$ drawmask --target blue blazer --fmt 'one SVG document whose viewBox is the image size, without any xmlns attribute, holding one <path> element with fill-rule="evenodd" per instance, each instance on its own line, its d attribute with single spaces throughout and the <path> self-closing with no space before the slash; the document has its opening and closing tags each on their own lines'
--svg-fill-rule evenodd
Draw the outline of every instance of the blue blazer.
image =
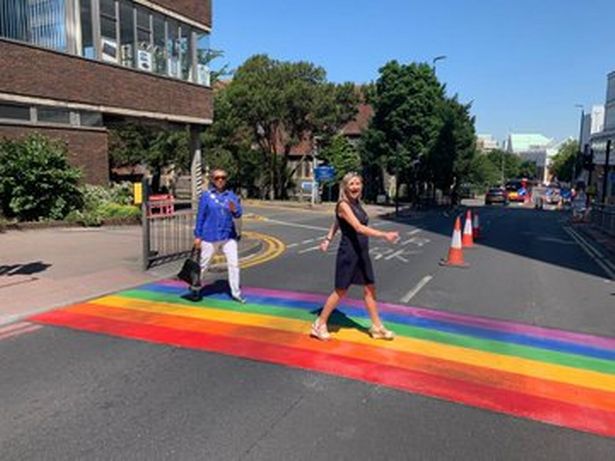
<svg viewBox="0 0 615 461">
<path fill-rule="evenodd" d="M 226 190 L 220 194 L 214 188 L 201 194 L 194 233 L 195 237 L 207 242 L 214 242 L 238 238 L 234 224 L 233 219 L 242 217 L 242 209 L 239 198 L 231 191 Z M 231 202 L 235 204 L 236 209 L 235 213 L 231 213 L 229 206 Z"/>
</svg>

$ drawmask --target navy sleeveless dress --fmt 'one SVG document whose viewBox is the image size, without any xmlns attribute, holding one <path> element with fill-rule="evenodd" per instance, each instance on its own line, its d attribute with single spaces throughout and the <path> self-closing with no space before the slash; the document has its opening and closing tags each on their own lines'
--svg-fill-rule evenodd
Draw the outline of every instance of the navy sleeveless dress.
<svg viewBox="0 0 615 461">
<path fill-rule="evenodd" d="M 335 289 L 348 289 L 350 285 L 363 285 L 374 284 L 375 282 L 371 261 L 369 255 L 369 244 L 368 237 L 359 233 L 344 219 L 337 214 L 338 209 L 336 207 L 336 215 L 342 236 L 337 255 L 335 275 Z M 349 201 L 348 204 L 361 224 L 368 225 L 368 217 L 366 213 L 358 202 Z"/>
</svg>

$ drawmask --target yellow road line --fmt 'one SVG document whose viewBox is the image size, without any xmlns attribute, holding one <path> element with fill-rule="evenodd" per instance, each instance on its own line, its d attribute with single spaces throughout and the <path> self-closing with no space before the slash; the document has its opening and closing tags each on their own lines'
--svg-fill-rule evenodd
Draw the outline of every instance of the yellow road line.
<svg viewBox="0 0 615 461">
<path fill-rule="evenodd" d="M 585 370 L 517 357 L 509 356 L 439 343 L 434 341 L 403 337 L 397 337 L 394 341 L 376 343 L 379 347 L 402 352 L 411 353 L 444 360 L 450 360 L 470 365 L 530 376 L 537 378 L 561 382 L 611 392 L 615 391 L 615 376 L 589 370 Z M 259 314 L 229 311 L 212 308 L 196 308 L 181 306 L 173 303 L 155 302 L 117 296 L 107 296 L 90 302 L 92 304 L 98 304 L 144 312 L 176 315 L 205 320 L 211 320 L 241 325 L 274 329 L 301 334 L 308 334 L 309 322 Z M 355 329 L 342 329 L 333 336 L 337 340 L 374 346 L 374 340 Z"/>
</svg>

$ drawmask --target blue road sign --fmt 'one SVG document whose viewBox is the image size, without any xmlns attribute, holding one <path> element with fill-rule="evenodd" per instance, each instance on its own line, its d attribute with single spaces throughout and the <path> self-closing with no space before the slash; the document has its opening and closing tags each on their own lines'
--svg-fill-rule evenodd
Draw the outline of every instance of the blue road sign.
<svg viewBox="0 0 615 461">
<path fill-rule="evenodd" d="M 335 175 L 336 173 L 334 168 L 330 166 L 319 166 L 314 169 L 314 173 L 316 181 L 321 182 L 326 181 L 330 181 L 335 179 Z"/>
</svg>

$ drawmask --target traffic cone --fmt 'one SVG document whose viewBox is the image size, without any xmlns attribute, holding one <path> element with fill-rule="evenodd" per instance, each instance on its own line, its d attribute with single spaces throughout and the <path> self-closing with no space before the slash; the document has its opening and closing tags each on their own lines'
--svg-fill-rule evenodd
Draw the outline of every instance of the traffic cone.
<svg viewBox="0 0 615 461">
<path fill-rule="evenodd" d="M 465 223 L 463 235 L 462 244 L 464 248 L 470 248 L 474 247 L 473 236 L 473 227 L 472 214 L 470 210 L 467 210 Z"/>
<path fill-rule="evenodd" d="M 441 260 L 439 264 L 443 266 L 458 267 L 468 267 L 468 264 L 464 262 L 462 246 L 461 227 L 461 221 L 460 217 L 456 217 L 455 226 L 449 251 L 447 260 Z"/>
<path fill-rule="evenodd" d="M 476 240 L 480 238 L 481 231 L 480 226 L 480 222 L 478 213 L 475 212 L 473 218 L 473 239 Z"/>
</svg>

